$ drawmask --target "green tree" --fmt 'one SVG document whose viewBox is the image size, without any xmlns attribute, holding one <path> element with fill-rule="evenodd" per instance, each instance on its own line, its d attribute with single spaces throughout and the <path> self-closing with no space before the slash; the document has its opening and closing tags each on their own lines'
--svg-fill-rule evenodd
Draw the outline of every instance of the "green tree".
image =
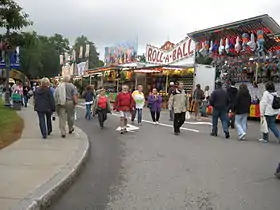
<svg viewBox="0 0 280 210">
<path fill-rule="evenodd" d="M 24 12 L 23 11 L 22 7 L 19 6 L 15 1 L 11 0 L 0 0 L 0 28 L 5 28 L 6 30 L 6 34 L 1 38 L 5 38 L 7 42 L 8 41 L 10 45 L 15 46 L 16 46 L 22 43 L 21 40 L 21 34 L 17 33 L 18 31 L 24 27 L 28 26 L 32 24 L 32 22 L 28 19 L 29 15 Z M 10 33 L 12 29 L 13 31 L 14 32 Z"/>
<path fill-rule="evenodd" d="M 74 49 L 76 53 L 77 59 L 76 57 L 77 63 L 86 61 L 87 59 L 86 57 L 85 59 L 86 45 L 89 44 L 90 46 L 90 52 L 88 60 L 89 60 L 89 66 L 90 70 L 92 68 L 100 67 L 104 66 L 104 62 L 99 59 L 99 53 L 98 53 L 94 43 L 88 40 L 88 38 L 82 35 L 83 36 L 78 37 L 75 42 Z M 80 50 L 81 45 L 83 48 L 83 54 L 82 52 L 83 57 L 81 58 L 79 58 Z"/>
<path fill-rule="evenodd" d="M 22 70 L 28 77 L 33 78 L 40 78 L 45 76 L 50 77 L 58 75 L 60 73 L 59 54 L 55 44 L 50 40 L 51 38 L 44 36 L 40 35 L 38 36 L 35 31 L 32 33 L 24 33 L 23 37 L 24 45 L 20 48 L 21 58 L 21 66 Z"/>
<path fill-rule="evenodd" d="M 69 52 L 70 49 L 69 44 L 70 46 L 69 41 L 68 39 L 63 37 L 63 36 L 59 34 L 55 34 L 55 35 L 50 37 L 49 40 L 50 44 L 55 47 L 55 49 L 58 53 L 60 55 L 66 53 L 64 52 Z"/>
</svg>

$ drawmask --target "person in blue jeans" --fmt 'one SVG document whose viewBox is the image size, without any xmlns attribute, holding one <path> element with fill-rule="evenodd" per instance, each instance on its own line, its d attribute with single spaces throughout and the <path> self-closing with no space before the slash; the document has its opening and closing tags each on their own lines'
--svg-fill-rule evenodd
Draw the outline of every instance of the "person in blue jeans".
<svg viewBox="0 0 280 210">
<path fill-rule="evenodd" d="M 251 98 L 251 96 L 248 89 L 246 84 L 241 84 L 239 87 L 238 93 L 237 94 L 236 99 L 234 102 L 234 110 L 233 110 L 235 114 L 235 126 L 237 130 L 239 140 L 245 140 L 245 138 L 247 130 L 247 119 L 250 112 Z"/>
<path fill-rule="evenodd" d="M 276 92 L 274 83 L 270 81 L 266 83 L 265 87 L 266 89 L 263 94 L 262 98 L 260 102 L 260 113 L 261 121 L 264 120 L 266 120 L 268 128 L 269 129 L 270 129 L 278 140 L 278 143 L 280 143 L 280 134 L 275 122 L 276 120 L 276 118 L 279 112 L 279 109 L 273 109 L 272 106 L 274 96 L 278 96 L 277 92 Z M 264 143 L 268 143 L 269 141 L 269 136 L 268 131 L 267 133 L 263 133 L 262 138 L 258 140 Z"/>
<path fill-rule="evenodd" d="M 95 95 L 94 94 L 92 86 L 88 85 L 90 86 L 87 86 L 86 91 L 83 96 L 84 100 L 85 98 L 86 113 L 85 118 L 89 120 L 91 119 L 91 111 Z"/>
<path fill-rule="evenodd" d="M 50 82 L 48 78 L 43 78 L 41 81 L 41 86 L 35 91 L 34 98 L 34 110 L 37 112 L 39 120 L 39 124 L 41 132 L 43 139 L 46 139 L 48 135 L 52 134 L 52 124 L 51 117 L 53 112 L 55 112 L 55 104 L 54 97 L 49 87 Z"/>
<path fill-rule="evenodd" d="M 220 119 L 222 124 L 223 130 L 225 134 L 225 138 L 230 138 L 230 136 L 228 128 L 228 111 L 230 100 L 227 92 L 226 91 L 222 89 L 222 83 L 220 82 L 216 82 L 216 88 L 211 95 L 210 100 L 210 104 L 213 108 L 212 121 L 212 131 L 210 135 L 213 136 L 217 136 L 218 134 L 218 119 Z"/>
</svg>

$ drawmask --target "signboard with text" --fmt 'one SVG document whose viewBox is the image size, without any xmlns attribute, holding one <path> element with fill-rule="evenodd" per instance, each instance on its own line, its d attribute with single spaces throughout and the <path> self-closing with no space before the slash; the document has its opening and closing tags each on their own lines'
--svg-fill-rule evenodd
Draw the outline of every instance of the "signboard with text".
<svg viewBox="0 0 280 210">
<path fill-rule="evenodd" d="M 150 45 L 147 45 L 146 50 L 146 61 L 149 63 L 164 65 L 172 64 L 179 61 L 186 60 L 186 63 L 190 64 L 195 62 L 195 42 L 188 37 L 187 37 L 172 48 L 168 50 L 164 50 Z"/>
<path fill-rule="evenodd" d="M 10 68 L 8 69 L 19 69 L 20 67 L 20 60 L 19 47 L 17 47 L 15 51 L 11 53 L 10 54 Z M 1 70 L 2 68 L 6 68 L 6 66 L 5 53 L 0 50 L 0 66 Z"/>
</svg>

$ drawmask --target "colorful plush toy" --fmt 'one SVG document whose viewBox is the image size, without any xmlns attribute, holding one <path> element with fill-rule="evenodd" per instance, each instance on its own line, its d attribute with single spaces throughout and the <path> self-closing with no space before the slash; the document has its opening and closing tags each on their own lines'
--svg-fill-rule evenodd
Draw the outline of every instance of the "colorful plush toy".
<svg viewBox="0 0 280 210">
<path fill-rule="evenodd" d="M 210 42 L 209 53 L 211 54 L 213 50 L 213 41 Z"/>
<path fill-rule="evenodd" d="M 242 51 L 245 51 L 248 45 L 249 39 L 249 34 L 247 33 L 243 33 L 242 36 Z"/>
<path fill-rule="evenodd" d="M 240 40 L 239 36 L 238 35 L 236 39 L 235 50 L 238 54 L 239 53 L 241 49 Z"/>
<path fill-rule="evenodd" d="M 220 40 L 220 45 L 218 50 L 220 55 L 222 55 L 225 49 L 224 44 L 223 46 L 224 42 L 223 44 L 223 39 Z"/>
<path fill-rule="evenodd" d="M 264 39 L 263 30 L 258 30 L 257 33 L 257 42 L 258 48 L 256 49 L 260 52 L 262 52 L 264 50 L 264 46 L 265 40 Z"/>
<path fill-rule="evenodd" d="M 225 48 L 226 53 L 229 53 L 230 46 L 229 45 L 229 40 L 230 39 L 226 38 L 225 43 L 226 41 Z"/>
<path fill-rule="evenodd" d="M 209 46 L 210 48 L 209 43 L 209 41 L 205 41 L 205 48 L 208 54 L 209 51 Z"/>
<path fill-rule="evenodd" d="M 253 33 L 251 33 L 251 39 L 247 44 L 253 52 L 254 50 L 255 52 L 256 46 L 255 37 Z"/>
</svg>

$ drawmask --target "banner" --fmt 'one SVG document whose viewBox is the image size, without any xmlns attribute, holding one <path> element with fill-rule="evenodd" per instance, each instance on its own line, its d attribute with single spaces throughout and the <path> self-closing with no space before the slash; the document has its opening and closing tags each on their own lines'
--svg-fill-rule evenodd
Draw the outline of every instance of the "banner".
<svg viewBox="0 0 280 210">
<path fill-rule="evenodd" d="M 77 67 L 78 75 L 83 75 L 86 69 L 86 62 L 82 62 L 78 64 L 77 63 Z"/>
<path fill-rule="evenodd" d="M 174 63 L 183 60 L 187 59 L 186 63 L 194 63 L 195 61 L 195 42 L 188 37 L 183 40 L 177 44 L 171 49 L 167 51 L 150 45 L 147 45 L 146 50 L 146 61 L 149 63 L 165 65 Z"/>
<path fill-rule="evenodd" d="M 104 62 L 106 66 L 111 65 L 117 65 L 122 64 L 136 62 L 137 60 L 137 58 L 138 44 L 136 39 L 135 41 L 131 42 L 128 41 L 119 43 L 114 46 L 109 47 L 105 47 L 105 51 Z"/>
<path fill-rule="evenodd" d="M 10 69 L 19 69 L 20 67 L 20 56 L 19 47 L 16 47 L 15 52 L 14 50 L 11 54 L 10 52 Z M 0 68 L 6 68 L 5 52 L 4 51 L 0 51 Z"/>
</svg>

